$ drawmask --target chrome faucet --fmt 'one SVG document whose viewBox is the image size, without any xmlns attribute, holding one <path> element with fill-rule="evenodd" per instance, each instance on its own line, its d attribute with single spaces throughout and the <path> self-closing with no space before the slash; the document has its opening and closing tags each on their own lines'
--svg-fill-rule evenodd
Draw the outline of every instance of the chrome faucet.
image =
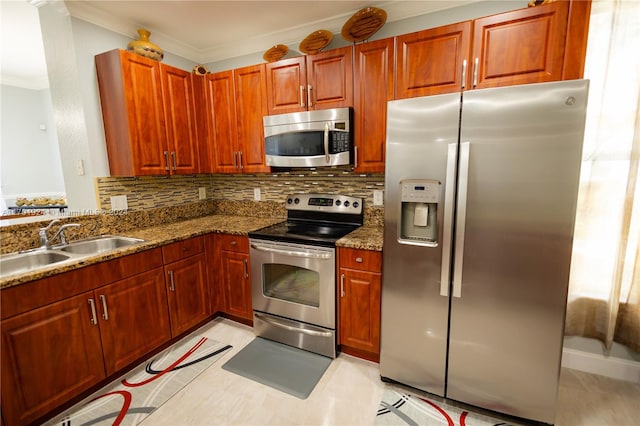
<svg viewBox="0 0 640 426">
<path fill-rule="evenodd" d="M 43 248 L 47 248 L 47 249 L 51 247 L 51 242 L 55 240 L 59 236 L 62 244 L 67 244 L 65 233 L 64 235 L 64 230 L 71 227 L 78 227 L 82 225 L 75 223 L 65 224 L 60 227 L 54 235 L 50 238 L 47 237 L 47 231 L 54 225 L 60 222 L 60 220 L 56 219 L 49 223 L 46 227 L 39 229 L 39 234 L 41 246 Z"/>
</svg>

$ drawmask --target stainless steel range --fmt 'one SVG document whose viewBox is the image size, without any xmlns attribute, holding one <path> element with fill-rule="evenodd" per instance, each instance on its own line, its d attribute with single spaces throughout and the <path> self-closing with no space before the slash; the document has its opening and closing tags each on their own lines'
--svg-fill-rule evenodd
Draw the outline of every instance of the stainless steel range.
<svg viewBox="0 0 640 426">
<path fill-rule="evenodd" d="M 336 241 L 363 224 L 363 199 L 339 195 L 317 194 L 292 194 L 286 199 L 287 221 L 249 233 L 252 286 L 252 299 L 254 314 L 254 333 L 259 336 L 334 358 L 336 354 Z"/>
</svg>

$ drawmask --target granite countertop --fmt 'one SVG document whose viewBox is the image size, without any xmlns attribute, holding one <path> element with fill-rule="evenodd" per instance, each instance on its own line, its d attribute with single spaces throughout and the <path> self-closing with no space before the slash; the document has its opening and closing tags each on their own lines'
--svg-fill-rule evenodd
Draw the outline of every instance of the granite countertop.
<svg viewBox="0 0 640 426">
<path fill-rule="evenodd" d="M 142 243 L 109 252 L 43 268 L 35 272 L 29 272 L 0 279 L 0 289 L 6 288 L 98 263 L 158 247 L 175 242 L 210 233 L 223 233 L 237 235 L 246 235 L 250 232 L 283 221 L 283 218 L 225 215 L 212 215 L 136 230 L 118 232 L 116 235 L 142 239 Z M 376 226 L 363 226 L 339 240 L 335 245 L 342 247 L 382 251 L 382 227 Z"/>
</svg>

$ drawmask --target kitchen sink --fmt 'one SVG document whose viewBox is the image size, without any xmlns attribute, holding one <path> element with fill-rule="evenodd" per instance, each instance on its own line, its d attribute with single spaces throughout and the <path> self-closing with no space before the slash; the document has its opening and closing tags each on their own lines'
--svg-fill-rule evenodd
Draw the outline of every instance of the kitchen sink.
<svg viewBox="0 0 640 426">
<path fill-rule="evenodd" d="M 54 265 L 58 265 L 62 262 L 69 261 L 69 262 L 123 248 L 144 242 L 144 240 L 140 239 L 118 236 L 107 235 L 103 236 L 74 241 L 67 244 L 54 246 L 50 248 L 39 248 L 13 254 L 9 254 L 0 256 L 0 278 L 28 272 L 33 272 Z"/>
<path fill-rule="evenodd" d="M 13 255 L 3 256 L 0 260 L 0 273 L 2 276 L 31 271 L 70 259 L 72 257 L 68 254 L 49 250 L 37 250 Z"/>
<path fill-rule="evenodd" d="M 68 253 L 86 255 L 94 255 L 117 249 L 131 246 L 143 242 L 144 240 L 132 238 L 116 236 L 103 236 L 99 237 L 76 241 L 68 244 L 57 249 L 63 252 Z"/>
</svg>

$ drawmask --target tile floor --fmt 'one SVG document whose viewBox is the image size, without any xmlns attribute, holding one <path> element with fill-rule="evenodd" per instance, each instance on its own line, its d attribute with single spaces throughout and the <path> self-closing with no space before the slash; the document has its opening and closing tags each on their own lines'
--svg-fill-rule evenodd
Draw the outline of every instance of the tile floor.
<svg viewBox="0 0 640 426">
<path fill-rule="evenodd" d="M 168 425 L 166 426 L 225 425 L 374 425 L 375 415 L 385 384 L 380 381 L 377 364 L 342 354 L 332 363 L 308 399 L 302 400 L 232 373 L 222 369 L 222 365 L 254 337 L 251 328 L 225 319 L 218 318 L 196 332 L 218 341 L 233 345 L 233 349 L 142 422 L 141 426 Z M 608 425 L 625 426 L 640 425 L 640 385 L 616 380 L 572 370 L 563 369 L 561 376 L 558 412 L 556 426 L 577 425 Z"/>
</svg>

